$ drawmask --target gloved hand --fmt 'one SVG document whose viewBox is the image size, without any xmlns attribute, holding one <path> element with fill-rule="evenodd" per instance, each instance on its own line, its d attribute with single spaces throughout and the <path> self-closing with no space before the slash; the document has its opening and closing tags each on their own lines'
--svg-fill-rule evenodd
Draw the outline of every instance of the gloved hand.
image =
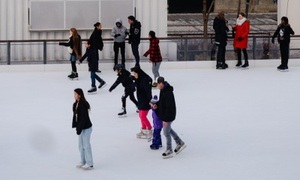
<svg viewBox="0 0 300 180">
<path fill-rule="evenodd" d="M 114 36 L 115 38 L 121 35 L 122 34 L 115 34 Z"/>
<path fill-rule="evenodd" d="M 239 42 L 243 40 L 243 38 L 242 37 L 238 37 L 237 41 L 239 41 Z"/>
<path fill-rule="evenodd" d="M 271 42 L 274 44 L 274 38 L 272 38 Z"/>
<path fill-rule="evenodd" d="M 62 42 L 59 42 L 59 45 L 62 45 Z"/>
</svg>

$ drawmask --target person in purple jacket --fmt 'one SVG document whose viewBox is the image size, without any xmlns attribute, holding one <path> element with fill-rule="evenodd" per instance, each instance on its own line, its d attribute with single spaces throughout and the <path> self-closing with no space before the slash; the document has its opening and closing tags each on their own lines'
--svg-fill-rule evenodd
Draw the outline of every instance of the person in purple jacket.
<svg viewBox="0 0 300 180">
<path fill-rule="evenodd" d="M 154 129 L 152 141 L 152 144 L 150 145 L 150 149 L 155 150 L 159 149 L 159 147 L 162 147 L 161 135 L 161 131 L 163 126 L 163 123 L 159 118 L 156 113 L 156 110 L 152 108 L 153 127 Z M 158 98 L 157 95 L 153 95 L 155 96 L 152 98 L 150 103 L 151 107 L 158 102 Z"/>
</svg>

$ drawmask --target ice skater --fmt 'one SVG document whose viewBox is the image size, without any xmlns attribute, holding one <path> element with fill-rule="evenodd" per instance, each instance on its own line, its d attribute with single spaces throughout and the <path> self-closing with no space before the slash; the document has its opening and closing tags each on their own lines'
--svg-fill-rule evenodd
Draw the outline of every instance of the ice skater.
<svg viewBox="0 0 300 180">
<path fill-rule="evenodd" d="M 153 127 L 154 131 L 153 130 L 152 144 L 150 145 L 150 149 L 155 150 L 160 149 L 158 148 L 162 147 L 161 132 L 163 126 L 163 122 L 158 117 L 156 109 L 153 109 L 153 106 L 158 102 L 158 98 L 156 94 L 151 100 L 150 104 L 152 108 Z"/>
<path fill-rule="evenodd" d="M 150 43 L 149 48 L 144 55 L 144 57 L 147 57 L 150 53 L 150 60 L 149 60 L 152 64 L 152 70 L 154 77 L 154 81 L 160 76 L 159 71 L 160 66 L 162 61 L 162 58 L 160 49 L 159 44 L 159 40 L 156 36 L 154 31 L 150 31 L 149 33 L 149 37 Z M 156 83 L 157 82 L 153 82 L 152 87 L 156 87 Z"/>
<path fill-rule="evenodd" d="M 79 149 L 81 158 L 81 162 L 77 166 L 77 168 L 90 169 L 94 168 L 93 167 L 93 161 L 92 150 L 90 140 L 91 135 L 92 131 L 92 124 L 89 117 L 90 104 L 86 101 L 83 91 L 79 88 L 78 88 L 74 90 L 74 95 L 75 101 L 73 105 L 73 117 L 72 128 L 76 128 L 76 132 L 79 138 Z"/>
<path fill-rule="evenodd" d="M 135 67 L 131 68 L 131 72 L 133 72 L 134 79 L 137 90 L 138 107 L 139 111 L 139 115 L 141 122 L 141 130 L 140 132 L 136 134 L 137 138 L 146 139 L 151 139 L 152 135 L 152 126 L 148 118 L 147 117 L 148 113 L 151 108 L 149 102 L 151 101 L 152 97 L 152 93 L 151 89 L 152 81 L 151 77 L 147 74 L 138 66 L 139 67 Z"/>
<path fill-rule="evenodd" d="M 126 115 L 127 111 L 126 110 L 126 100 L 129 95 L 131 101 L 135 104 L 136 107 L 138 107 L 138 103 L 134 95 L 135 89 L 135 85 L 132 79 L 133 79 L 130 72 L 126 70 L 122 64 L 118 64 L 114 66 L 114 70 L 117 74 L 118 77 L 112 86 L 110 87 L 109 92 L 112 92 L 121 82 L 124 88 L 124 93 L 121 98 L 122 104 L 122 112 L 118 113 L 118 116 L 122 117 Z M 138 110 L 137 111 L 138 113 Z"/>
<path fill-rule="evenodd" d="M 76 66 L 76 62 L 80 57 L 81 59 L 82 54 L 82 50 L 81 48 L 82 44 L 81 40 L 81 36 L 80 36 L 75 28 L 71 28 L 69 32 L 70 32 L 70 34 L 69 41 L 65 43 L 66 42 L 59 42 L 59 45 L 68 47 L 68 51 L 70 55 L 70 59 L 72 70 L 71 74 L 69 75 L 67 76 L 72 79 L 77 78 L 78 78 L 78 75 Z"/>
<path fill-rule="evenodd" d="M 88 89 L 88 93 L 96 92 L 97 91 L 96 84 L 96 79 L 100 84 L 98 87 L 99 89 L 105 86 L 106 84 L 106 82 L 97 75 L 96 72 L 98 69 L 98 50 L 94 48 L 91 47 L 90 44 L 86 43 L 85 45 L 86 49 L 86 51 L 82 58 L 78 61 L 78 64 L 80 64 L 87 58 L 90 73 L 91 83 L 91 88 L 89 91 Z"/>
<path fill-rule="evenodd" d="M 160 91 L 159 100 L 156 104 L 151 107 L 154 109 L 156 109 L 158 116 L 163 122 L 163 131 L 166 138 L 166 142 L 167 146 L 166 151 L 161 155 L 164 159 L 172 157 L 173 152 L 172 147 L 172 138 L 174 139 L 177 145 L 175 149 L 174 150 L 176 154 L 180 153 L 185 147 L 186 149 L 186 145 L 181 139 L 176 132 L 172 129 L 171 125 L 174 121 L 176 116 L 176 105 L 174 96 L 173 91 L 173 87 L 166 81 L 165 81 L 163 77 L 159 77 L 157 80 L 157 86 Z"/>
</svg>

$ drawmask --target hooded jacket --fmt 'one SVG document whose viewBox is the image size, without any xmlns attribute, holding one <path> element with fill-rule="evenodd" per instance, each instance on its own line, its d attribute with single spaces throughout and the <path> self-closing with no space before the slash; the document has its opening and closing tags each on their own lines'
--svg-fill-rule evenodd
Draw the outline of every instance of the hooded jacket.
<svg viewBox="0 0 300 180">
<path fill-rule="evenodd" d="M 141 110 L 150 110 L 151 106 L 150 108 L 149 102 L 151 101 L 152 97 L 152 78 L 143 71 L 144 70 L 139 69 L 135 71 L 138 75 L 138 79 L 135 79 L 135 83 L 137 92 L 138 105 L 138 109 Z"/>
<path fill-rule="evenodd" d="M 176 107 L 175 98 L 173 92 L 173 88 L 168 82 L 164 82 L 164 86 L 162 90 L 160 90 L 159 100 L 157 103 L 157 114 L 160 119 L 165 122 L 170 122 L 175 120 L 176 114 Z"/>
<path fill-rule="evenodd" d="M 272 37 L 272 42 L 277 36 L 278 43 L 288 43 L 286 44 L 290 43 L 290 36 L 291 34 L 294 35 L 294 31 L 293 30 L 289 24 L 280 24 Z"/>
<path fill-rule="evenodd" d="M 125 42 L 125 39 L 127 35 L 127 29 L 126 27 L 122 25 L 122 21 L 119 17 L 116 21 L 116 23 L 120 23 L 121 25 L 121 27 L 115 26 L 114 26 L 112 30 L 111 35 L 114 39 L 114 42 L 120 43 Z M 117 35 L 117 37 L 114 36 Z"/>
<path fill-rule="evenodd" d="M 135 91 L 135 88 L 133 80 L 132 80 L 133 78 L 130 73 L 130 72 L 125 69 L 122 69 L 121 73 L 117 75 L 119 76 L 118 77 L 114 83 L 110 88 L 109 91 L 111 91 L 115 89 L 121 82 L 122 84 L 125 89 L 124 88 L 125 93 L 130 93 Z"/>
</svg>

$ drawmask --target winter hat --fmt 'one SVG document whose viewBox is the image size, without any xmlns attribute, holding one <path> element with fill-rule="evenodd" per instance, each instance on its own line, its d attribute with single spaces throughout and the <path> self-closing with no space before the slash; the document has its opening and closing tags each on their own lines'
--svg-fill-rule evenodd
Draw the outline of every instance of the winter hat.
<svg viewBox="0 0 300 180">
<path fill-rule="evenodd" d="M 164 77 L 161 76 L 157 78 L 157 83 L 164 83 L 165 81 Z"/>
<path fill-rule="evenodd" d="M 151 100 L 150 102 L 153 104 L 156 104 L 158 102 L 158 98 L 157 95 L 154 95 L 154 96 Z"/>
</svg>

